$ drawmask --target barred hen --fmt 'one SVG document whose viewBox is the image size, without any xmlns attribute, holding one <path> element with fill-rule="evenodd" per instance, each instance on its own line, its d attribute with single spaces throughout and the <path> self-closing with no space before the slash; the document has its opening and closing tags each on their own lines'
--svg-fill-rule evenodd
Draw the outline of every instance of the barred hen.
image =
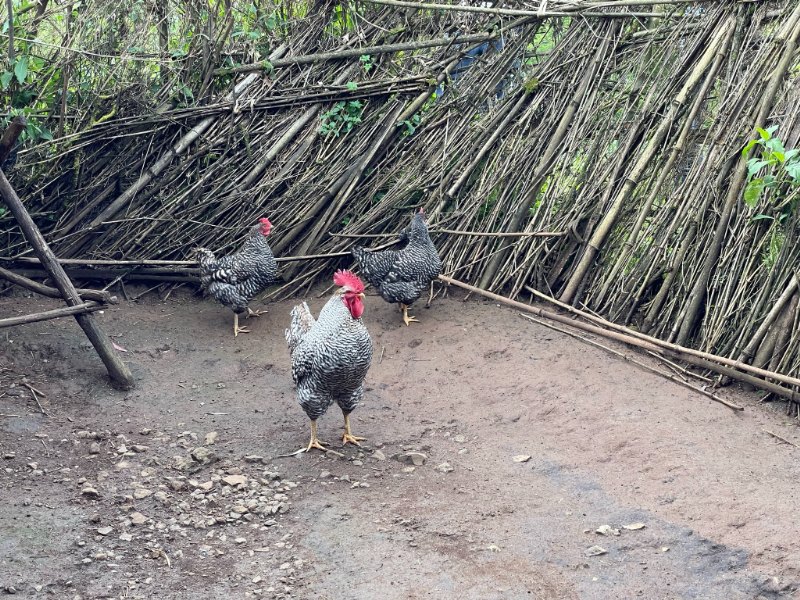
<svg viewBox="0 0 800 600">
<path fill-rule="evenodd" d="M 322 309 L 316 322 L 305 302 L 294 307 L 291 312 L 292 322 L 285 334 L 290 352 L 292 365 L 292 376 L 297 388 L 298 401 L 311 421 L 311 438 L 305 452 L 315 448 L 323 450 L 326 444 L 317 438 L 316 422 L 327 410 L 334 401 L 338 404 L 344 415 L 343 445 L 350 443 L 361 445 L 357 442 L 366 438 L 354 437 L 350 428 L 349 415 L 360 402 L 363 396 L 363 382 L 370 365 L 373 353 L 372 340 L 360 317 L 363 311 L 363 283 L 352 272 L 339 270 L 334 276 L 334 284 L 340 287 Z"/>
<path fill-rule="evenodd" d="M 399 234 L 400 241 L 407 241 L 406 247 L 398 251 L 390 250 L 379 252 L 374 252 L 358 246 L 354 247 L 351 252 L 360 264 L 361 271 L 370 284 L 375 287 L 383 299 L 390 303 L 397 303 L 407 326 L 412 322 L 418 322 L 417 318 L 408 316 L 408 307 L 419 298 L 422 293 L 440 273 L 441 262 L 435 247 L 430 239 L 423 209 L 414 215 L 410 227 Z"/>
<path fill-rule="evenodd" d="M 238 325 L 238 315 L 247 310 L 247 317 L 258 316 L 268 311 L 253 311 L 248 305 L 250 300 L 266 288 L 276 279 L 277 267 L 275 259 L 266 238 L 270 234 L 271 224 L 267 218 L 261 218 L 258 225 L 252 228 L 240 251 L 217 260 L 210 250 L 203 248 L 195 249 L 200 265 L 200 278 L 203 289 L 221 303 L 234 311 L 234 332 L 235 338 L 240 333 L 249 333 L 248 329 Z"/>
</svg>

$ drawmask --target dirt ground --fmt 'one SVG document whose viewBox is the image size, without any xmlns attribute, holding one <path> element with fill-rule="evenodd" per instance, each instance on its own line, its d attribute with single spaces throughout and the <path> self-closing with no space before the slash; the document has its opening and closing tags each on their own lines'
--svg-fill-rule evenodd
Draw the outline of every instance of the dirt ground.
<svg viewBox="0 0 800 600">
<path fill-rule="evenodd" d="M 768 435 L 767 429 L 800 444 L 798 425 L 782 416 L 783 404 L 758 404 L 758 394 L 727 387 L 718 394 L 746 407 L 740 413 L 570 337 L 523 319 L 512 310 L 457 294 L 412 311 L 422 322 L 406 328 L 395 308 L 370 295 L 363 317 L 376 345 L 364 403 L 353 414 L 353 432 L 368 438 L 361 448 L 340 448 L 342 417 L 335 405 L 320 421 L 320 435 L 340 456 L 318 452 L 285 457 L 307 442 L 310 425 L 295 400 L 284 334 L 292 301 L 269 304 L 269 314 L 247 321 L 252 332 L 233 339 L 231 311 L 178 291 L 163 302 L 152 294 L 97 315 L 137 377 L 137 388 L 129 393 L 110 389 L 101 363 L 72 318 L 2 330 L 0 345 L 0 589 L 22 595 L 68 599 L 111 598 L 211 599 L 215 598 L 380 599 L 745 599 L 800 598 L 799 450 Z M 17 294 L 0 299 L 0 315 L 9 316 L 59 306 L 57 301 Z M 399 461 L 415 451 L 426 455 L 421 466 Z M 308 302 L 316 315 L 326 298 L 311 297 Z M 27 383 L 43 393 L 40 409 Z"/>
</svg>

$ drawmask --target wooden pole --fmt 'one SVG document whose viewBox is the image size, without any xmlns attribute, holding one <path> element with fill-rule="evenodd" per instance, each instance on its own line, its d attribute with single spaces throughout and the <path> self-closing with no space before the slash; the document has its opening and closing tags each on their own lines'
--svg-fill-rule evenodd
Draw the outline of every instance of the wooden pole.
<svg viewBox="0 0 800 600">
<path fill-rule="evenodd" d="M 31 246 L 68 305 L 74 307 L 83 303 L 76 289 L 65 273 L 3 172 L 0 169 L 0 193 L 28 242 Z M 130 371 L 116 353 L 112 343 L 90 313 L 75 314 L 75 319 L 84 331 L 105 365 L 114 386 L 128 390 L 134 386 L 134 380 Z"/>
<path fill-rule="evenodd" d="M 66 316 L 84 314 L 106 308 L 106 304 L 91 302 L 87 302 L 78 305 L 16 317 L 0 319 L 0 328 L 8 327 L 53 319 Z"/>
<path fill-rule="evenodd" d="M 666 347 L 664 342 L 655 338 L 641 339 L 647 337 L 640 334 L 634 337 L 635 332 L 619 333 L 588 324 L 498 295 L 440 274 L 439 280 L 457 286 L 519 310 L 530 313 L 634 346 L 672 357 L 702 367 L 775 393 L 800 404 L 800 394 L 792 390 L 726 366 L 719 365 L 735 361 L 670 344 Z M 792 385 L 800 382 L 794 378 L 742 364 L 736 363 L 736 367 L 779 380 L 786 381 Z M 708 358 L 699 358 L 698 354 Z"/>
<path fill-rule="evenodd" d="M 36 293 L 53 298 L 61 298 L 62 296 L 58 290 L 38 283 L 21 275 L 5 269 L 0 268 L 0 277 Z M 118 299 L 109 292 L 101 290 L 76 289 L 82 300 L 99 302 L 111 304 L 118 304 Z"/>
<path fill-rule="evenodd" d="M 2 166 L 11 153 L 17 139 L 27 125 L 27 119 L 23 116 L 15 116 L 12 120 L 0 141 L 0 166 Z"/>
</svg>

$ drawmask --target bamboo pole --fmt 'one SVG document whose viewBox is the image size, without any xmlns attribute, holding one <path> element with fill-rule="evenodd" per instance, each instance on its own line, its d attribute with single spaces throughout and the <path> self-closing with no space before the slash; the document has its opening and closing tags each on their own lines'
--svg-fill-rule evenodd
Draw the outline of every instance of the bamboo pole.
<svg viewBox="0 0 800 600">
<path fill-rule="evenodd" d="M 613 33 L 613 28 L 609 27 L 606 35 L 598 45 L 591 63 L 564 112 L 560 121 L 554 133 L 551 137 L 537 168 L 532 177 L 533 183 L 526 197 L 520 202 L 508 227 L 509 231 L 519 229 L 523 221 L 529 214 L 530 208 L 538 195 L 548 170 L 569 130 L 575 116 L 592 79 L 605 55 Z M 505 258 L 510 246 L 509 242 L 503 242 L 488 263 L 480 282 L 479 287 L 488 289 L 493 281 L 500 265 Z"/>
<path fill-rule="evenodd" d="M 420 9 L 465 12 L 485 14 L 515 16 L 528 16 L 543 20 L 548 18 L 577 16 L 586 17 L 618 18 L 623 17 L 665 17 L 667 13 L 637 12 L 592 12 L 592 9 L 608 7 L 615 7 L 621 3 L 614 2 L 610 3 L 588 3 L 584 5 L 566 5 L 555 10 L 539 10 L 535 11 L 529 10 L 484 7 L 465 5 L 448 5 L 436 3 L 422 3 L 399 0 L 361 0 L 366 3 Z"/>
<path fill-rule="evenodd" d="M 747 156 L 740 156 L 736 169 L 728 185 L 728 193 L 711 245 L 707 248 L 701 272 L 692 289 L 689 298 L 676 340 L 679 345 L 684 345 L 695 325 L 701 304 L 705 298 L 709 279 L 712 271 L 718 261 L 730 219 L 747 175 L 747 161 L 752 149 Z M 793 12 L 789 20 L 774 39 L 781 53 L 780 61 L 772 73 L 769 83 L 764 92 L 754 124 L 753 129 L 764 126 L 781 83 L 792 62 L 800 30 L 800 4 Z"/>
<path fill-rule="evenodd" d="M 713 65 L 709 71 L 701 88 L 696 95 L 694 103 L 685 119 L 684 124 L 678 139 L 674 145 L 672 151 L 665 164 L 661 168 L 659 176 L 650 193 L 643 203 L 636 221 L 628 235 L 622 250 L 595 301 L 595 306 L 601 306 L 609 287 L 615 279 L 620 270 L 627 262 L 644 224 L 650 214 L 655 199 L 678 157 L 683 151 L 694 121 L 700 109 L 705 102 L 707 93 L 716 78 L 717 73 L 727 55 L 727 50 L 734 30 L 730 30 L 723 44 L 719 45 Z"/>
<path fill-rule="evenodd" d="M 658 152 L 664 139 L 687 102 L 689 95 L 694 89 L 707 69 L 712 63 L 717 53 L 717 48 L 731 35 L 735 21 L 731 16 L 717 33 L 709 44 L 705 52 L 694 68 L 679 92 L 672 102 L 669 111 L 662 118 L 658 127 L 628 176 L 622 188 L 592 235 L 577 266 L 560 297 L 561 302 L 570 303 L 595 259 L 606 237 L 611 230 L 623 206 L 639 183 L 651 161 Z"/>
</svg>

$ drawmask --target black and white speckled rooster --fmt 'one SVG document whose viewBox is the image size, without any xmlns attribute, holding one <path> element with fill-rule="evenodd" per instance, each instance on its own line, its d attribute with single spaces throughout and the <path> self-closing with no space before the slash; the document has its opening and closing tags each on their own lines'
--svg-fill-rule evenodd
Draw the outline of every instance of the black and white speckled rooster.
<svg viewBox="0 0 800 600">
<path fill-rule="evenodd" d="M 217 260 L 210 250 L 203 248 L 195 249 L 200 265 L 200 278 L 203 289 L 221 303 L 234 311 L 234 332 L 235 338 L 240 333 L 249 333 L 249 330 L 238 325 L 238 315 L 246 311 L 248 316 L 258 316 L 267 311 L 254 311 L 248 307 L 249 301 L 266 288 L 276 279 L 277 265 L 266 238 L 270 234 L 271 224 L 267 218 L 261 218 L 258 225 L 252 228 L 240 251 Z"/>
<path fill-rule="evenodd" d="M 389 250 L 380 252 L 373 252 L 357 246 L 352 249 L 352 253 L 358 261 L 363 275 L 377 290 L 383 299 L 390 303 L 397 303 L 407 326 L 412 322 L 419 322 L 416 318 L 407 314 L 408 307 L 419 298 L 422 293 L 440 273 L 441 262 L 435 247 L 430 239 L 423 209 L 414 215 L 410 227 L 399 234 L 400 239 L 407 242 L 406 247 L 398 251 Z"/>
<path fill-rule="evenodd" d="M 305 451 L 315 448 L 324 450 L 323 443 L 317 437 L 316 422 L 327 410 L 334 401 L 338 404 L 344 415 L 343 445 L 349 442 L 357 445 L 362 438 L 353 436 L 350 427 L 349 415 L 363 398 L 363 382 L 370 365 L 373 353 L 372 340 L 360 317 L 363 311 L 363 283 L 352 272 L 339 270 L 333 277 L 334 285 L 342 286 L 323 307 L 316 322 L 305 302 L 294 307 L 291 312 L 291 324 L 285 335 L 291 355 L 293 379 L 297 387 L 297 399 L 311 421 L 311 439 Z"/>
</svg>

